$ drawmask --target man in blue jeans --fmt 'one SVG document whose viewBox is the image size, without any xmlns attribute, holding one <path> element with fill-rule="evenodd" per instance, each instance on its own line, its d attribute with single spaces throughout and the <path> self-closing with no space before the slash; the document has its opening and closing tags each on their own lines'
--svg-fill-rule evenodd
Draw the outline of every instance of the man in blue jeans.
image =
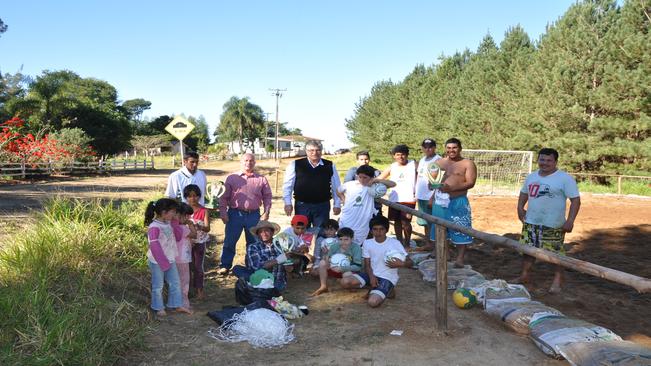
<svg viewBox="0 0 651 366">
<path fill-rule="evenodd" d="M 285 204 L 284 209 L 287 216 L 294 214 L 307 216 L 311 227 L 319 228 L 323 222 L 329 219 L 330 205 L 330 200 L 333 199 L 333 213 L 338 216 L 341 211 L 341 203 L 336 193 L 340 183 L 339 175 L 333 162 L 321 158 L 322 152 L 322 144 L 316 140 L 308 140 L 306 144 L 306 153 L 307 157 L 290 162 L 286 169 L 283 186 L 283 199 Z M 292 194 L 295 201 L 295 207 L 292 203 Z"/>
<path fill-rule="evenodd" d="M 253 154 L 247 153 L 241 157 L 241 171 L 228 176 L 225 182 L 225 192 L 220 198 L 219 202 L 221 218 L 225 225 L 225 236 L 220 265 L 219 274 L 224 276 L 228 274 L 233 264 L 233 259 L 236 252 L 236 245 L 244 229 L 247 246 L 253 243 L 257 240 L 249 229 L 255 226 L 261 220 L 268 220 L 271 205 L 272 193 L 268 182 L 266 178 L 254 172 L 255 158 Z M 260 207 L 264 208 L 261 215 Z"/>
</svg>

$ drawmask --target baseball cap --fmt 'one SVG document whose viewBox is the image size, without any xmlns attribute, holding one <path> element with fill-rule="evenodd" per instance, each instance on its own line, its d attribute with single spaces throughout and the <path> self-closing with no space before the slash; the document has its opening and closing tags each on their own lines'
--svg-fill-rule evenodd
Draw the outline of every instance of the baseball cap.
<svg viewBox="0 0 651 366">
<path fill-rule="evenodd" d="M 423 140 L 421 146 L 424 147 L 436 147 L 436 143 L 434 139 L 428 138 L 427 138 Z"/>
<path fill-rule="evenodd" d="M 307 216 L 303 215 L 294 215 L 291 221 L 291 225 L 293 226 L 295 225 L 302 224 L 303 226 L 307 226 L 308 224 L 308 220 Z"/>
</svg>

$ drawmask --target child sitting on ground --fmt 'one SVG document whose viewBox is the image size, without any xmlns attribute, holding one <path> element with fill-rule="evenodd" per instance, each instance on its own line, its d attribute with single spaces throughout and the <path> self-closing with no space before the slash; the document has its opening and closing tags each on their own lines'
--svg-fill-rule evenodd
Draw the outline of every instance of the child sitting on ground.
<svg viewBox="0 0 651 366">
<path fill-rule="evenodd" d="M 197 238 L 197 231 L 195 226 L 189 217 L 193 214 L 193 210 L 191 206 L 185 203 L 181 203 L 179 208 L 178 217 L 180 236 L 181 240 L 177 240 L 177 249 L 176 264 L 179 275 L 180 284 L 184 308 L 190 309 L 190 304 L 189 300 L 190 270 L 189 265 L 192 259 L 192 239 Z"/>
<path fill-rule="evenodd" d="M 370 288 L 368 295 L 368 305 L 374 308 L 379 306 L 387 297 L 392 298 L 396 295 L 394 288 L 398 281 L 398 267 L 409 268 L 413 263 L 407 254 L 402 244 L 395 238 L 387 237 L 387 233 L 389 228 L 389 221 L 386 217 L 378 216 L 371 220 L 370 225 L 373 238 L 364 241 L 362 255 L 364 259 L 364 266 L 366 273 L 357 273 L 342 278 L 340 282 L 342 287 L 351 289 L 356 288 L 362 288 L 369 284 Z M 397 258 L 391 260 L 387 260 L 387 255 L 390 251 L 397 253 L 405 257 L 404 261 Z"/>
<path fill-rule="evenodd" d="M 309 274 L 315 277 L 319 277 L 319 272 L 318 267 L 323 254 L 321 249 L 325 239 L 332 239 L 337 237 L 337 232 L 339 228 L 339 225 L 337 221 L 333 219 L 328 219 L 322 223 L 321 228 L 321 232 L 322 236 L 317 237 L 315 245 L 313 251 L 313 264 Z"/>
<path fill-rule="evenodd" d="M 184 197 L 193 210 L 191 221 L 195 224 L 197 233 L 196 237 L 193 241 L 192 252 L 192 261 L 190 266 L 192 277 L 191 285 L 195 290 L 197 299 L 201 299 L 205 298 L 204 287 L 204 259 L 207 246 L 210 241 L 210 220 L 208 210 L 199 203 L 202 194 L 198 185 L 190 184 L 184 188 L 183 193 Z"/>
<path fill-rule="evenodd" d="M 318 269 L 320 281 L 320 287 L 310 295 L 316 296 L 329 291 L 327 284 L 327 278 L 331 277 L 339 279 L 346 277 L 351 276 L 355 273 L 360 271 L 362 267 L 362 250 L 360 246 L 352 241 L 355 234 L 352 229 L 345 227 L 338 230 L 337 234 L 338 242 L 333 244 L 330 248 L 323 246 L 323 256 L 319 264 Z M 348 258 L 349 264 L 343 266 L 330 263 L 330 259 L 337 254 L 343 254 Z"/>
<path fill-rule="evenodd" d="M 295 215 L 291 221 L 291 227 L 285 229 L 284 232 L 293 235 L 296 239 L 296 244 L 292 246 L 286 256 L 293 261 L 293 273 L 302 274 L 312 260 L 312 254 L 310 254 L 310 249 L 315 238 L 314 234 L 310 232 L 307 232 L 308 218 L 303 215 Z"/>
<path fill-rule="evenodd" d="M 179 205 L 174 199 L 163 198 L 154 202 L 150 202 L 146 208 L 144 224 L 148 226 L 147 234 L 149 245 L 147 254 L 152 283 L 151 292 L 151 309 L 155 311 L 158 316 L 166 315 L 163 293 L 164 283 L 168 282 L 168 298 L 167 307 L 175 309 L 179 312 L 191 314 L 190 310 L 184 307 L 180 288 L 178 271 L 174 261 L 177 254 L 177 240 L 181 239 L 177 234 L 178 230 L 174 230 L 171 221 L 175 218 Z"/>
</svg>

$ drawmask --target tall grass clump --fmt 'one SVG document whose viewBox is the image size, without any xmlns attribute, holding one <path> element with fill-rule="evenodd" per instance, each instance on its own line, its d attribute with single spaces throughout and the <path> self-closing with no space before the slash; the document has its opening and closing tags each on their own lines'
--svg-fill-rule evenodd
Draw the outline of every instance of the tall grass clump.
<svg viewBox="0 0 651 366">
<path fill-rule="evenodd" d="M 114 363 L 131 348 L 141 346 L 148 314 L 144 305 L 147 301 L 147 272 L 145 256 L 146 240 L 142 224 L 144 204 L 135 202 L 116 203 L 97 200 L 89 202 L 60 198 L 55 198 L 45 204 L 44 211 L 36 216 L 36 223 L 9 237 L 0 254 L 0 365 L 94 365 Z"/>
</svg>

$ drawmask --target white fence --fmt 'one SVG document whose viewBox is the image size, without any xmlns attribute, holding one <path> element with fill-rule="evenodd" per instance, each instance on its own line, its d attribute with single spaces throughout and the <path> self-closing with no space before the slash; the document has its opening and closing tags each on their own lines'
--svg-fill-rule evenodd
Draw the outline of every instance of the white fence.
<svg viewBox="0 0 651 366">
<path fill-rule="evenodd" d="M 35 176 L 47 176 L 57 174 L 64 174 L 68 175 L 81 174 L 101 174 L 120 171 L 129 171 L 154 169 L 154 162 L 152 158 L 149 162 L 145 159 L 139 161 L 135 160 L 131 161 L 127 160 L 103 160 L 92 162 L 57 162 L 53 161 L 49 162 L 33 163 L 14 163 L 0 162 L 0 176 L 16 178 L 23 178 Z"/>
</svg>

